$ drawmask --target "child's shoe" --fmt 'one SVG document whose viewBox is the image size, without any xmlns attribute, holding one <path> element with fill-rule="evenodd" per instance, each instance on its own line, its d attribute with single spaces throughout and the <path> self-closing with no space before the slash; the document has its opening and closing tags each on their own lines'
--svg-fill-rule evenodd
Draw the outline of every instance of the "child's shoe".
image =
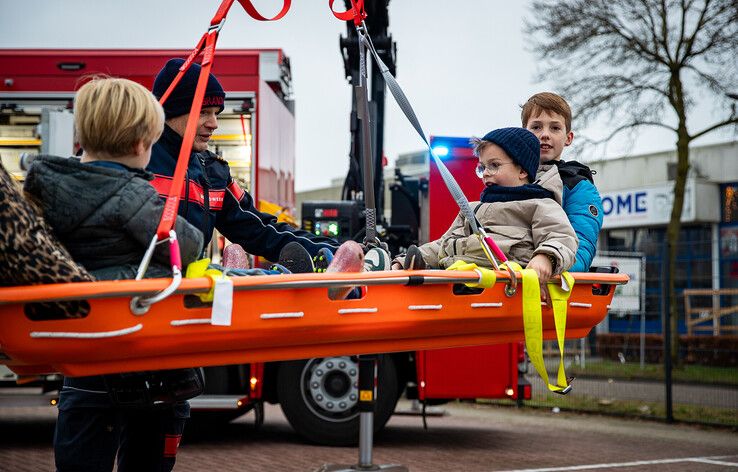
<svg viewBox="0 0 738 472">
<path fill-rule="evenodd" d="M 410 245 L 407 250 L 404 262 L 403 268 L 406 270 L 422 270 L 427 269 L 427 265 L 422 257 L 422 253 L 416 245 Z"/>
<path fill-rule="evenodd" d="M 367 251 L 364 257 L 364 271 L 381 271 L 390 270 L 391 266 L 391 259 L 387 251 L 379 247 L 373 247 Z"/>
<path fill-rule="evenodd" d="M 313 260 L 310 254 L 303 246 L 298 243 L 293 241 L 284 246 L 280 253 L 279 259 L 279 263 L 286 268 L 292 273 L 310 273 L 314 272 Z"/>
<path fill-rule="evenodd" d="M 326 248 L 321 248 L 316 256 L 313 257 L 314 271 L 320 273 L 325 272 L 332 262 L 334 258 L 334 254 L 330 250 Z"/>
<path fill-rule="evenodd" d="M 269 271 L 273 273 L 274 274 L 291 274 L 292 272 L 284 266 L 283 265 L 278 263 L 275 263 L 270 266 Z"/>
</svg>

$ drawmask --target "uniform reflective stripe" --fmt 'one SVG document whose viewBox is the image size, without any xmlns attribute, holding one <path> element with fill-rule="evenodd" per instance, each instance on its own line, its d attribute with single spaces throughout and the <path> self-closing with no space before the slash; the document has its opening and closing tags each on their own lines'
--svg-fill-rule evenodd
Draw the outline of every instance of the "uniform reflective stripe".
<svg viewBox="0 0 738 472">
<path fill-rule="evenodd" d="M 163 456 L 166 457 L 175 457 L 177 453 L 178 448 L 181 439 L 181 435 L 176 435 L 166 434 L 165 437 Z"/>
<path fill-rule="evenodd" d="M 180 199 L 183 201 L 185 193 L 188 197 L 188 201 L 198 204 L 205 209 L 205 191 L 201 185 L 189 179 L 187 192 L 182 192 Z M 165 197 L 169 194 L 172 178 L 164 175 L 155 174 L 155 178 L 151 183 L 158 192 L 160 196 Z M 209 210 L 222 210 L 225 193 L 224 189 L 219 190 L 213 189 L 208 190 L 209 206 Z M 242 195 L 245 193 L 239 189 Z"/>
<path fill-rule="evenodd" d="M 227 186 L 227 188 L 238 202 L 239 201 L 243 198 L 244 194 L 245 196 L 245 191 L 240 188 L 238 184 L 234 181 L 230 181 L 232 182 Z"/>
</svg>

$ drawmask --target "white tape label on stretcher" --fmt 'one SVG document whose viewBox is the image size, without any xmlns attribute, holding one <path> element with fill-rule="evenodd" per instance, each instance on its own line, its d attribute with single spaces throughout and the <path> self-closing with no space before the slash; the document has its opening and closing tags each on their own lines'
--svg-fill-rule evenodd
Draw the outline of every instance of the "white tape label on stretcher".
<svg viewBox="0 0 738 472">
<path fill-rule="evenodd" d="M 215 281 L 214 295 L 211 318 L 211 324 L 218 326 L 231 326 L 232 317 L 233 295 L 233 282 L 229 278 L 223 277 Z"/>
</svg>

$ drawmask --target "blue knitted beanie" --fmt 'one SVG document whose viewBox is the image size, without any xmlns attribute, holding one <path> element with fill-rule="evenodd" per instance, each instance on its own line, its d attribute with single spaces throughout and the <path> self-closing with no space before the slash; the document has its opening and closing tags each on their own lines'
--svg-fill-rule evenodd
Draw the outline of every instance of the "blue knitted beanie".
<svg viewBox="0 0 738 472">
<path fill-rule="evenodd" d="M 530 183 L 535 180 L 540 158 L 540 143 L 537 137 L 531 132 L 524 128 L 512 127 L 493 130 L 487 134 L 481 139 L 499 145 L 516 164 L 520 165 L 528 174 Z"/>
</svg>

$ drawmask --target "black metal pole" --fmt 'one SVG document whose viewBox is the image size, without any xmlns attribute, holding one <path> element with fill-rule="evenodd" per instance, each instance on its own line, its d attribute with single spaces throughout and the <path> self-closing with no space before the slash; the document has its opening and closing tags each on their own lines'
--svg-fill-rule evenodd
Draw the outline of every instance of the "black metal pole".
<svg viewBox="0 0 738 472">
<path fill-rule="evenodd" d="M 665 256 L 662 265 L 662 308 L 664 328 L 664 370 L 665 378 L 665 418 L 667 423 L 672 423 L 674 420 L 673 414 L 672 393 L 672 371 L 671 348 L 671 338 L 670 307 L 671 303 L 670 296 L 671 279 L 672 275 L 669 270 L 670 244 L 666 240 L 665 249 Z"/>
</svg>

